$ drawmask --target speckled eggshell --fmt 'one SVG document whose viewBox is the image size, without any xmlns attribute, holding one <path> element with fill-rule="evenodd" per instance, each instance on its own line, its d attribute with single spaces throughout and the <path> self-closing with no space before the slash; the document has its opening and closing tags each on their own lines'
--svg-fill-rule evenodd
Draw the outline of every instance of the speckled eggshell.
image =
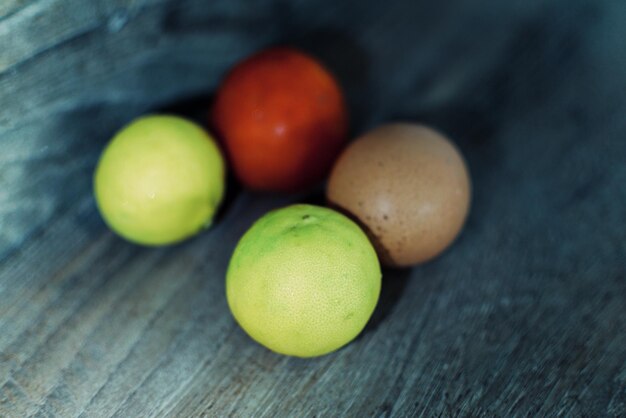
<svg viewBox="0 0 626 418">
<path fill-rule="evenodd" d="M 381 126 L 367 133 L 349 145 L 337 161 L 331 173 L 327 190 L 327 198 L 330 204 L 340 208 L 360 221 L 374 243 L 382 263 L 391 266 L 408 266 L 429 260 L 441 253 L 452 243 L 461 230 L 467 216 L 470 204 L 471 188 L 468 172 L 463 158 L 456 147 L 439 132 L 424 126 L 405 123 L 396 123 Z"/>
</svg>

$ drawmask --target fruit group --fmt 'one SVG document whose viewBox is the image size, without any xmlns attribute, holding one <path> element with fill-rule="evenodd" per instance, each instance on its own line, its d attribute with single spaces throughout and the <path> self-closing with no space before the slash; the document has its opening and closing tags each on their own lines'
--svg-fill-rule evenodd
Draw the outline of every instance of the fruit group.
<svg viewBox="0 0 626 418">
<path fill-rule="evenodd" d="M 391 266 L 407 266 L 427 261 L 438 255 L 450 245 L 459 233 L 465 221 L 469 208 L 471 188 L 468 172 L 464 160 L 457 148 L 440 133 L 424 126 L 405 123 L 397 123 L 381 126 L 367 133 L 350 144 L 338 159 L 329 178 L 327 196 L 329 202 L 356 217 L 365 227 L 375 244 L 382 262 Z"/>
<path fill-rule="evenodd" d="M 103 152 L 95 172 L 94 181 L 95 196 L 98 207 L 105 221 L 115 232 L 133 242 L 146 245 L 158 245 L 174 243 L 190 236 L 210 225 L 223 196 L 225 187 L 225 165 L 218 147 L 211 137 L 197 124 L 176 116 L 159 115 L 139 118 L 118 132 Z"/>
<path fill-rule="evenodd" d="M 351 341 L 361 332 L 374 310 L 380 293 L 381 273 L 376 253 L 366 236 L 358 226 L 346 217 L 332 210 L 316 206 L 299 204 L 273 211 L 260 218 L 245 234 L 236 247 L 227 272 L 226 287 L 228 304 L 236 320 L 253 339 L 276 352 L 288 355 L 303 357 L 319 356 L 336 350 Z"/>
<path fill-rule="evenodd" d="M 223 140 L 237 176 L 247 187 L 257 190 L 290 192 L 308 188 L 325 177 L 346 138 L 348 125 L 347 112 L 343 96 L 339 86 L 332 76 L 312 57 L 290 48 L 272 48 L 264 51 L 246 60 L 235 67 L 226 78 L 219 89 L 212 112 L 212 122 L 217 132 Z"/>
</svg>

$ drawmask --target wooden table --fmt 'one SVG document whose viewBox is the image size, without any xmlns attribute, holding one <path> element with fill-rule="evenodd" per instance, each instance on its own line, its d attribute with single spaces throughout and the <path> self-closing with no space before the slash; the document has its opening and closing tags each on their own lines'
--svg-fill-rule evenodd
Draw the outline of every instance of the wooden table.
<svg viewBox="0 0 626 418">
<path fill-rule="evenodd" d="M 0 7 L 0 417 L 297 416 L 547 416 L 626 417 L 626 3 L 619 1 L 506 2 L 481 0 L 419 1 L 324 1 L 81 0 L 2 0 Z M 440 259 L 411 270 L 385 271 L 381 304 L 364 333 L 346 348 L 318 359 L 304 360 L 276 355 L 251 341 L 233 321 L 224 298 L 224 274 L 232 249 L 246 228 L 269 209 L 304 200 L 319 201 L 319 196 L 255 196 L 230 184 L 229 198 L 215 227 L 180 246 L 157 249 L 136 247 L 111 234 L 98 215 L 91 194 L 91 176 L 99 154 L 115 130 L 139 114 L 164 109 L 203 120 L 215 87 L 229 67 L 252 52 L 275 43 L 290 43 L 317 54 L 339 77 L 351 103 L 353 135 L 384 121 L 403 119 L 428 123 L 451 135 L 467 157 L 474 184 L 472 212 L 462 236 Z"/>
</svg>

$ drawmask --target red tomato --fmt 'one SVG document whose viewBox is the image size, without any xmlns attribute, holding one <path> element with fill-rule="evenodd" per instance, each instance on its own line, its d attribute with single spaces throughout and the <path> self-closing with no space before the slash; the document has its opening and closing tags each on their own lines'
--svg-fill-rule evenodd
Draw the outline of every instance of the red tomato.
<svg viewBox="0 0 626 418">
<path fill-rule="evenodd" d="M 348 118 L 344 98 L 338 83 L 315 59 L 292 48 L 270 48 L 236 65 L 219 88 L 212 112 L 212 121 L 215 129 L 223 141 L 235 172 L 243 184 L 251 189 L 267 191 L 296 191 L 306 189 L 318 182 L 326 175 L 345 141 L 348 127 Z"/>
</svg>

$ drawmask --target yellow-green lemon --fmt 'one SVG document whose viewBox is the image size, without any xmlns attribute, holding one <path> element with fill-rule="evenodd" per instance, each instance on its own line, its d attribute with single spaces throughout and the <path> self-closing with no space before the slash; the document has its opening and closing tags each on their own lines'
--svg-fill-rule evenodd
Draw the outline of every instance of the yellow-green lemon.
<svg viewBox="0 0 626 418">
<path fill-rule="evenodd" d="M 225 164 L 221 152 L 212 137 L 198 125 L 181 117 L 166 115 L 154 115 L 140 118 L 132 122 L 117 133 L 103 152 L 94 175 L 95 198 L 99 209 L 105 221 L 116 233 L 133 242 L 145 245 L 164 245 L 180 241 L 211 225 L 215 213 L 223 198 L 225 187 Z"/>
<path fill-rule="evenodd" d="M 310 205 L 299 204 L 270 212 L 258 220 L 243 236 L 237 246 L 231 259 L 226 278 L 226 288 L 228 304 L 237 322 L 257 342 L 278 353 L 301 357 L 319 356 L 337 350 L 355 338 L 362 330 L 371 316 L 378 301 L 381 284 L 381 270 L 375 251 L 364 232 L 349 218 L 331 209 Z"/>
</svg>

